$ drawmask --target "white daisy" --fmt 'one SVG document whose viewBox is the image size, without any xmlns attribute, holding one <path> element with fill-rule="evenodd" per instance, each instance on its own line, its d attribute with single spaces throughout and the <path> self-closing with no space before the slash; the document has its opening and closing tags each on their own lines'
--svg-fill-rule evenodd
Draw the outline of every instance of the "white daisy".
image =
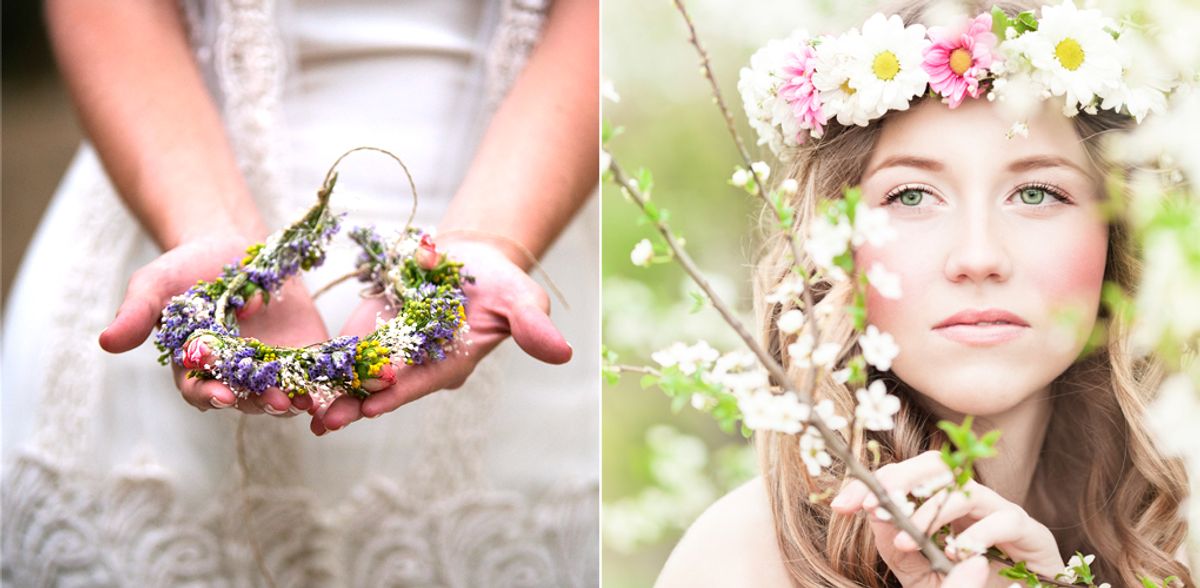
<svg viewBox="0 0 1200 588">
<path fill-rule="evenodd" d="M 923 69 L 924 49 L 930 45 L 924 25 L 914 24 L 906 27 L 898 14 L 887 17 L 877 12 L 863 24 L 860 36 L 852 49 L 854 57 L 850 62 L 849 85 L 857 91 L 856 96 L 860 103 L 860 107 L 870 113 L 870 119 L 878 118 L 890 110 L 907 110 L 911 99 L 924 93 L 929 81 L 928 73 Z"/>
<path fill-rule="evenodd" d="M 821 95 L 823 112 L 830 118 L 836 117 L 838 124 L 865 126 L 874 118 L 873 113 L 862 105 L 856 90 L 850 83 L 850 75 L 855 54 L 853 50 L 856 44 L 861 43 L 861 35 L 857 29 L 853 29 L 837 37 L 827 36 L 821 38 L 816 47 L 816 63 L 812 79 L 813 85 Z"/>
<path fill-rule="evenodd" d="M 1033 78 L 1048 90 L 1051 95 L 1065 97 L 1064 113 L 1070 116 L 1093 105 L 1097 98 L 1107 96 L 1118 91 L 1122 82 L 1122 66 L 1121 49 L 1108 30 L 1116 28 L 1114 22 L 1097 10 L 1077 9 L 1071 0 L 1060 5 L 1043 7 L 1037 30 L 1027 32 L 1016 38 L 1005 42 L 1023 54 L 1034 67 Z"/>
<path fill-rule="evenodd" d="M 1140 124 L 1145 116 L 1150 113 L 1161 113 L 1167 109 L 1167 96 L 1174 84 L 1174 75 L 1158 56 L 1150 42 L 1134 30 L 1123 31 L 1118 41 L 1121 51 L 1123 78 L 1121 84 L 1113 91 L 1104 96 L 1101 105 L 1102 109 L 1121 110 L 1133 117 Z"/>
</svg>

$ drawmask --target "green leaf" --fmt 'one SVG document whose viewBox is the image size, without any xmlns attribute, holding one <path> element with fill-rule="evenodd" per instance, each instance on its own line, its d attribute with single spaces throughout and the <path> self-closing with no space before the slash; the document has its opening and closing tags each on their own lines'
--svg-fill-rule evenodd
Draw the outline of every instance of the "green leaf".
<svg viewBox="0 0 1200 588">
<path fill-rule="evenodd" d="M 689 311 L 692 314 L 698 313 L 704 308 L 708 301 L 706 297 L 703 293 L 695 291 L 690 291 L 689 293 L 692 299 L 692 305 Z"/>
<path fill-rule="evenodd" d="M 620 378 L 620 370 L 611 366 L 604 366 L 602 369 L 602 377 L 605 384 L 610 385 L 614 385 L 618 383 Z"/>
<path fill-rule="evenodd" d="M 639 190 L 645 198 L 649 198 L 654 185 L 653 176 L 649 169 L 643 167 L 638 169 L 636 180 Z"/>
<path fill-rule="evenodd" d="M 613 127 L 607 119 L 602 120 L 602 145 L 624 132 L 624 127 Z"/>
<path fill-rule="evenodd" d="M 646 374 L 641 377 L 639 381 L 640 385 L 642 389 L 646 389 L 656 385 L 659 383 L 659 378 L 658 378 L 652 374 Z"/>
<path fill-rule="evenodd" d="M 1036 17 L 1032 11 L 1025 11 L 1018 14 L 1016 21 L 1016 27 L 1019 34 L 1030 31 L 1036 31 L 1038 28 L 1038 22 Z"/>
<path fill-rule="evenodd" d="M 992 10 L 993 28 L 993 32 L 997 37 L 998 41 L 1003 42 L 1006 38 L 1006 30 L 1014 25 L 1011 20 L 1007 15 L 999 6 L 993 6 Z"/>
</svg>

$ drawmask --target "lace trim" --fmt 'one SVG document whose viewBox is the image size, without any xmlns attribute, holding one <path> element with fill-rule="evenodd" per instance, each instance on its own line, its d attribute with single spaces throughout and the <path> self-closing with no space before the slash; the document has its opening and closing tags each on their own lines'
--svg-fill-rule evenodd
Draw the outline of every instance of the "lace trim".
<svg viewBox="0 0 1200 588">
<path fill-rule="evenodd" d="M 55 463 L 34 452 L 24 452 L 8 471 L 3 498 L 3 580 L 13 585 L 162 586 L 254 586 L 260 583 L 245 533 L 252 528 L 263 548 L 265 560 L 280 586 L 444 586 L 448 587 L 587 586 L 596 585 L 597 489 L 595 481 L 568 485 L 531 504 L 517 493 L 479 490 L 450 493 L 430 501 L 415 499 L 397 481 L 380 478 L 361 484 L 342 505 L 315 519 L 320 499 L 306 488 L 253 485 L 248 492 L 249 515 L 231 489 L 214 498 L 204 512 L 189 511 L 180 504 L 166 472 L 150 462 L 137 463 L 100 479 Z"/>
</svg>

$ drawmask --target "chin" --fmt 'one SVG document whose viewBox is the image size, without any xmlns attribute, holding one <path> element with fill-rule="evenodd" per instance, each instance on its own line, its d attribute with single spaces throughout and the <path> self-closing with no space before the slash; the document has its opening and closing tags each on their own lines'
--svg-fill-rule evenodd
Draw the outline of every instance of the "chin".
<svg viewBox="0 0 1200 588">
<path fill-rule="evenodd" d="M 933 370 L 922 370 L 922 373 L 905 375 L 907 371 L 902 364 L 893 366 L 893 373 L 926 401 L 932 402 L 931 410 L 943 417 L 948 413 L 986 417 L 1001 414 L 1014 408 L 1052 380 L 1052 378 L 1043 383 L 1040 378 L 1018 378 L 1013 376 L 1033 374 L 1019 374 L 1023 369 L 1015 366 L 981 365 L 967 365 L 947 366 Z"/>
</svg>

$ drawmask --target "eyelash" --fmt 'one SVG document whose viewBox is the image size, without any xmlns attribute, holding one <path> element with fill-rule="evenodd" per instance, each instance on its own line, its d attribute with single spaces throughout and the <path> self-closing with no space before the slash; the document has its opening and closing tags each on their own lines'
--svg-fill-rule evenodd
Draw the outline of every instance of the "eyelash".
<svg viewBox="0 0 1200 588">
<path fill-rule="evenodd" d="M 1043 190 L 1049 195 L 1059 201 L 1065 204 L 1073 204 L 1072 200 L 1064 194 L 1066 192 L 1057 186 L 1051 184 L 1039 182 L 1033 182 L 1019 186 L 1014 190 L 1013 195 L 1018 194 L 1023 190 L 1032 188 Z M 911 191 L 918 191 L 930 195 L 934 195 L 928 187 L 914 184 L 906 184 L 895 189 L 886 195 L 883 204 L 885 206 L 893 204 L 896 201 L 905 193 Z"/>
</svg>

